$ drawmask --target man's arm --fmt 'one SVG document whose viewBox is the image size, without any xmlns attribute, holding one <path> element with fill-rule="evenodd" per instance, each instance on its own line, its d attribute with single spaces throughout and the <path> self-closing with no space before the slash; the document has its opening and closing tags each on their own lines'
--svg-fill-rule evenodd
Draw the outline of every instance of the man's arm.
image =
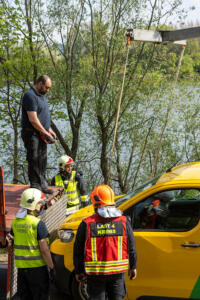
<svg viewBox="0 0 200 300">
<path fill-rule="evenodd" d="M 55 186 L 55 175 L 51 180 L 51 186 Z"/>
<path fill-rule="evenodd" d="M 82 173 L 81 170 L 79 174 L 79 171 L 76 172 L 75 180 L 77 181 L 77 185 L 80 193 L 80 195 L 86 195 L 88 194 L 86 189 L 84 181 L 82 177 Z"/>
<path fill-rule="evenodd" d="M 34 128 L 43 134 L 49 136 L 52 140 L 54 139 L 52 135 L 43 127 L 40 121 L 37 116 L 37 112 L 35 111 L 27 111 L 27 114 L 30 122 Z"/>
<path fill-rule="evenodd" d="M 73 261 L 75 268 L 75 273 L 77 281 L 79 281 L 85 277 L 84 258 L 85 250 L 86 232 L 87 226 L 85 222 L 83 220 L 82 222 L 79 226 L 76 237 L 74 246 L 73 257 Z"/>
<path fill-rule="evenodd" d="M 42 256 L 47 265 L 50 269 L 53 269 L 54 267 L 49 248 L 46 238 L 49 237 L 49 233 L 46 226 L 44 222 L 40 220 L 37 226 L 37 238 L 39 245 L 41 253 Z"/>
<path fill-rule="evenodd" d="M 130 266 L 130 272 L 129 270 L 130 279 L 132 279 L 136 278 L 137 273 L 136 269 L 137 263 L 137 254 L 136 250 L 135 241 L 131 224 L 128 217 L 126 219 L 126 231 L 128 243 L 129 262 Z"/>
<path fill-rule="evenodd" d="M 54 266 L 51 255 L 46 239 L 42 239 L 40 240 L 39 241 L 39 245 L 42 256 L 45 262 L 50 269 L 53 269 L 54 267 Z"/>
<path fill-rule="evenodd" d="M 88 205 L 89 203 L 89 199 L 87 191 L 85 185 L 84 180 L 83 182 L 82 174 L 79 174 L 79 172 L 76 172 L 76 178 L 75 178 L 77 182 L 77 186 L 79 190 L 80 194 L 80 196 L 82 207 L 84 207 Z"/>
</svg>

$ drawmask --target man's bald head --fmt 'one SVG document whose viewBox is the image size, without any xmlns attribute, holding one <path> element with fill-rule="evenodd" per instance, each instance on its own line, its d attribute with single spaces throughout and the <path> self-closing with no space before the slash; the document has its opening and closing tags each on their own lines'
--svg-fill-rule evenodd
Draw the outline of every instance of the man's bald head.
<svg viewBox="0 0 200 300">
<path fill-rule="evenodd" d="M 36 90 L 39 94 L 44 95 L 48 92 L 51 87 L 52 83 L 50 77 L 47 75 L 41 75 L 37 80 L 35 86 L 34 86 Z"/>
</svg>

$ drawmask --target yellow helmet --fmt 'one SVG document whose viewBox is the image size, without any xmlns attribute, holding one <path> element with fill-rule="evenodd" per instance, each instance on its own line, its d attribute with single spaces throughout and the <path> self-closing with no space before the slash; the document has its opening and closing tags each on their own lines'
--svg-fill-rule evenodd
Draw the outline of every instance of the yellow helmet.
<svg viewBox="0 0 200 300">
<path fill-rule="evenodd" d="M 44 200 L 46 198 L 44 194 L 39 190 L 35 188 L 29 188 L 25 190 L 24 190 L 22 194 L 21 195 L 20 207 L 25 208 L 29 210 L 35 211 L 37 203 Z"/>
<path fill-rule="evenodd" d="M 107 185 L 102 184 L 102 185 L 97 186 L 90 195 L 91 198 L 93 203 L 94 208 L 97 208 L 105 206 L 111 206 L 115 205 L 115 196 L 113 190 Z"/>
</svg>

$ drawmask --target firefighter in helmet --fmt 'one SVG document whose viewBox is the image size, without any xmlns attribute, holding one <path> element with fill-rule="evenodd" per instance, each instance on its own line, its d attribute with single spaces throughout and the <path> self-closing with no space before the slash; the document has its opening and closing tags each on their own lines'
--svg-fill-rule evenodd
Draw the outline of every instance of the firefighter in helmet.
<svg viewBox="0 0 200 300">
<path fill-rule="evenodd" d="M 136 265 L 137 257 L 135 243 L 133 233 L 129 219 L 122 215 L 121 211 L 116 208 L 113 190 L 107 185 L 102 184 L 96 187 L 90 196 L 92 200 L 95 214 L 84 219 L 79 226 L 74 246 L 74 256 L 75 276 L 77 281 L 79 282 L 87 278 L 87 285 L 89 297 L 90 300 L 102 299 L 118 300 L 123 299 L 126 293 L 125 288 L 125 280 L 124 273 L 129 269 L 130 280 L 136 278 Z"/>
<path fill-rule="evenodd" d="M 135 214 L 140 220 L 140 225 L 142 228 L 149 229 L 161 228 L 165 225 L 165 220 L 169 212 L 168 209 L 169 202 L 173 199 L 174 199 L 174 191 L 163 191 L 149 197 L 142 203 L 136 206 Z"/>
<path fill-rule="evenodd" d="M 67 209 L 79 209 L 80 205 L 80 203 L 83 208 L 89 204 L 89 200 L 88 196 L 82 176 L 82 172 L 73 170 L 74 162 L 74 160 L 70 157 L 66 155 L 64 155 L 59 158 L 58 162 L 59 168 L 59 173 L 54 176 L 51 181 L 51 185 L 54 186 L 59 186 L 64 188 L 64 192 L 67 194 L 68 198 L 67 205 Z"/>
<path fill-rule="evenodd" d="M 48 240 L 49 234 L 45 224 L 37 217 L 43 204 L 45 196 L 41 191 L 35 188 L 27 188 L 21 195 L 20 208 L 17 213 L 15 218 L 12 223 L 11 228 L 11 234 L 14 238 L 14 243 L 15 265 L 18 270 L 17 283 L 17 294 L 21 300 L 25 300 L 29 299 L 32 300 L 36 299 L 45 300 L 48 298 L 49 288 L 49 275 L 53 276 L 54 272 L 54 267 L 50 252 L 48 245 Z"/>
</svg>

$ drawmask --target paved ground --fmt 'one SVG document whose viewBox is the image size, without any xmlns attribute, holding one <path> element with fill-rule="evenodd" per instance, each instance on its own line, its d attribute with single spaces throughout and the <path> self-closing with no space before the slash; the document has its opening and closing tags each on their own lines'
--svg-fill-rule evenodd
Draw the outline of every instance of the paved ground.
<svg viewBox="0 0 200 300">
<path fill-rule="evenodd" d="M 68 299 L 69 296 L 65 295 L 66 294 L 59 293 L 59 291 L 53 286 L 51 286 L 50 295 L 50 300 L 64 300 Z M 72 297 L 69 299 L 73 300 Z"/>
<path fill-rule="evenodd" d="M 0 290 L 0 300 L 6 300 L 6 290 L 7 272 L 7 264 L 0 264 L 0 281 L 1 285 Z M 67 296 L 58 292 L 58 290 L 52 285 L 50 289 L 50 300 L 66 300 L 67 298 Z M 13 300 L 18 300 L 18 298 L 17 297 L 13 297 Z"/>
<path fill-rule="evenodd" d="M 5 264 L 0 264 L 0 280 L 1 284 L 0 291 L 0 300 L 5 300 L 6 298 L 6 283 L 7 269 L 7 265 Z"/>
</svg>

